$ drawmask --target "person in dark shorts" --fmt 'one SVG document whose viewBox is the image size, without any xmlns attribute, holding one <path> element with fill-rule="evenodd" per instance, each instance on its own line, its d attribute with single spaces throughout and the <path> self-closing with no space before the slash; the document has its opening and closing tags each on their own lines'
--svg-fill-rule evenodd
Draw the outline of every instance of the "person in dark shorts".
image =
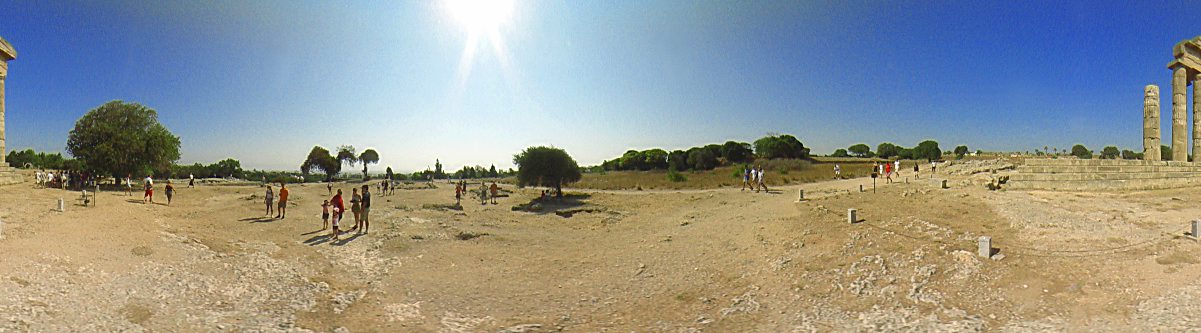
<svg viewBox="0 0 1201 333">
<path fill-rule="evenodd" d="M 173 185 L 170 180 L 168 180 L 165 186 L 165 193 L 168 201 L 167 203 L 168 207 L 171 204 L 174 193 L 174 189 Z"/>
<path fill-rule="evenodd" d="M 365 234 L 369 231 L 369 216 L 371 205 L 371 194 L 367 185 L 363 185 L 362 188 L 363 192 L 361 200 L 361 211 L 360 215 L 362 230 L 361 228 L 361 232 Z"/>
<path fill-rule="evenodd" d="M 330 209 L 330 203 L 328 199 L 323 201 L 322 208 L 322 215 L 323 225 L 321 230 L 324 230 L 329 227 Z"/>
<path fill-rule="evenodd" d="M 279 215 L 276 216 L 276 218 L 282 219 L 286 218 L 286 207 L 289 194 L 289 191 L 286 187 L 285 183 L 281 182 L 280 184 L 279 197 L 278 207 L 277 211 Z"/>
</svg>

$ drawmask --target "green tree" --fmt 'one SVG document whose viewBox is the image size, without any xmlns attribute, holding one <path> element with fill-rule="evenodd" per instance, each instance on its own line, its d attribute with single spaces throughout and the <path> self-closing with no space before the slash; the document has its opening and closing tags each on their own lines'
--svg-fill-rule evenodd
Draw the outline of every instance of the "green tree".
<svg viewBox="0 0 1201 333">
<path fill-rule="evenodd" d="M 87 168 L 102 174 L 108 174 L 118 178 L 131 174 L 145 174 L 154 171 L 167 172 L 174 161 L 179 159 L 180 139 L 158 122 L 156 110 L 136 103 L 126 103 L 118 100 L 109 102 L 91 110 L 78 120 L 68 136 L 67 150 Z"/>
<path fill-rule="evenodd" d="M 878 145 L 876 153 L 877 156 L 883 158 L 888 158 L 898 156 L 900 152 L 903 148 L 891 143 L 885 142 Z"/>
<path fill-rule="evenodd" d="M 394 180 L 394 173 L 391 167 L 389 165 L 386 169 L 385 173 L 386 175 L 386 179 L 390 181 L 393 180 Z"/>
<path fill-rule="evenodd" d="M 1160 155 L 1163 160 L 1171 160 L 1172 154 L 1172 148 L 1169 146 L 1165 145 L 1161 145 L 1160 150 L 1161 148 L 1161 155 Z"/>
<path fill-rule="evenodd" d="M 319 146 L 314 146 L 300 167 L 302 174 L 306 175 L 315 170 L 323 172 L 326 176 L 325 180 L 329 181 L 341 171 L 342 163 L 326 149 Z"/>
<path fill-rule="evenodd" d="M 345 164 L 353 168 L 358 161 L 358 156 L 355 147 L 348 145 L 338 146 L 337 151 L 336 160 L 341 164 Z"/>
<path fill-rule="evenodd" d="M 688 153 L 684 151 L 680 150 L 676 150 L 669 153 L 668 160 L 668 166 L 669 170 L 674 169 L 678 171 L 682 171 L 690 169 L 688 162 Z"/>
<path fill-rule="evenodd" d="M 539 146 L 528 148 L 515 155 L 513 161 L 518 167 L 517 176 L 518 186 L 532 185 L 553 187 L 556 191 L 558 196 L 562 196 L 562 184 L 575 182 L 581 180 L 581 174 L 577 163 L 567 152 L 562 149 L 551 147 Z"/>
<path fill-rule="evenodd" d="M 379 159 L 379 154 L 373 149 L 368 148 L 364 151 L 358 156 L 358 160 L 362 163 L 363 169 L 363 180 L 369 180 L 368 171 L 368 164 L 373 164 L 378 163 Z"/>
<path fill-rule="evenodd" d="M 1116 159 L 1120 156 L 1120 152 L 1118 148 L 1114 146 L 1107 146 L 1102 149 L 1101 155 L 1101 159 Z"/>
<path fill-rule="evenodd" d="M 936 160 L 941 160 L 942 152 L 937 142 L 932 140 L 927 140 L 918 144 L 918 146 L 913 149 L 913 158 L 917 159 Z"/>
<path fill-rule="evenodd" d="M 851 146 L 847 149 L 853 156 L 858 157 L 872 157 L 872 153 L 869 146 L 865 144 L 859 143 L 861 144 L 856 144 Z"/>
<path fill-rule="evenodd" d="M 489 169 L 488 174 L 489 177 L 495 178 L 499 177 L 499 174 L 494 164 L 492 164 Z"/>
<path fill-rule="evenodd" d="M 224 178 L 228 177 L 241 178 L 243 175 L 243 170 L 240 165 L 240 161 L 230 158 L 224 159 L 226 160 L 219 161 L 208 167 L 209 170 L 214 173 L 214 176 Z"/>
<path fill-rule="evenodd" d="M 649 169 L 661 170 L 668 169 L 668 161 L 667 161 L 669 153 L 661 149 L 650 149 L 641 153 L 644 159 L 643 164 Z"/>
<path fill-rule="evenodd" d="M 1134 151 L 1128 150 L 1122 150 L 1121 153 L 1121 158 L 1127 160 L 1131 160 L 1138 159 L 1137 155 Z"/>
<path fill-rule="evenodd" d="M 1071 149 L 1071 155 L 1076 157 L 1080 159 L 1092 159 L 1092 152 L 1085 147 L 1081 144 L 1075 144 Z"/>
<path fill-rule="evenodd" d="M 642 152 L 635 150 L 629 150 L 620 158 L 619 167 L 622 170 L 649 170 L 649 166 L 646 163 L 646 158 Z"/>
<path fill-rule="evenodd" d="M 901 159 L 915 159 L 914 154 L 914 150 L 909 148 L 902 148 L 898 153 L 898 158 Z"/>
<path fill-rule="evenodd" d="M 969 151 L 968 147 L 965 145 L 961 145 L 954 148 L 954 155 L 955 153 L 957 159 L 962 159 Z"/>
<path fill-rule="evenodd" d="M 849 157 L 848 151 L 845 149 L 843 149 L 839 148 L 841 149 L 836 149 L 831 156 L 834 157 Z"/>
<path fill-rule="evenodd" d="M 445 179 L 446 177 L 442 164 L 440 163 L 440 159 L 436 159 L 435 168 L 433 172 L 429 176 L 433 179 Z"/>
<path fill-rule="evenodd" d="M 731 141 L 728 141 L 722 145 L 721 157 L 725 159 L 726 163 L 731 163 L 729 164 L 747 162 L 754 157 L 751 144 L 747 143 Z"/>
<path fill-rule="evenodd" d="M 798 139 L 791 135 L 783 134 L 785 135 L 769 135 L 759 139 L 754 142 L 755 153 L 759 156 L 766 159 L 781 158 L 807 158 L 809 154 L 809 149 L 805 147 Z"/>
<path fill-rule="evenodd" d="M 711 150 L 697 147 L 699 148 L 693 148 L 688 151 L 687 164 L 694 170 L 710 170 L 716 167 L 718 163 L 716 155 Z"/>
</svg>

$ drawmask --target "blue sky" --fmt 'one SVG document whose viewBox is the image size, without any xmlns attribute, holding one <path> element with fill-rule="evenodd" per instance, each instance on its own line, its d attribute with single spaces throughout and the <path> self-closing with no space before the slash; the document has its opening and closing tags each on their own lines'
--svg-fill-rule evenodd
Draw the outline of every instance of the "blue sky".
<svg viewBox="0 0 1201 333">
<path fill-rule="evenodd" d="M 246 168 L 296 169 L 312 145 L 376 148 L 383 159 L 377 169 L 422 170 L 439 157 L 448 170 L 467 165 L 510 167 L 512 155 L 533 144 L 563 147 L 582 164 L 596 164 L 630 149 L 683 148 L 731 139 L 749 142 L 770 132 L 794 134 L 817 154 L 854 144 L 891 142 L 910 147 L 925 139 L 936 139 L 946 149 L 962 143 L 983 150 L 1022 150 L 1082 143 L 1097 151 L 1104 145 L 1141 150 L 1142 87 L 1154 83 L 1169 97 L 1171 46 L 1201 32 L 1200 2 L 940 1 L 727 1 L 515 1 L 510 18 L 470 44 L 471 32 L 442 1 L 323 2 L 222 1 L 107 2 L 8 1 L 0 3 L 0 34 L 19 51 L 6 80 L 8 148 L 64 151 L 67 134 L 81 115 L 109 100 L 135 101 L 157 109 L 162 123 L 182 138 L 182 163 L 238 158 Z M 1164 97 L 1163 138 L 1169 138 L 1170 98 Z"/>
</svg>

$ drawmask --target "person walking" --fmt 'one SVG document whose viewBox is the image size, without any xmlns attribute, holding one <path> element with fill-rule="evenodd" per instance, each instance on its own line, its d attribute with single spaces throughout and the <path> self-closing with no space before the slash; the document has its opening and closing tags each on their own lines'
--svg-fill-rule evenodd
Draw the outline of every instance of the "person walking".
<svg viewBox="0 0 1201 333">
<path fill-rule="evenodd" d="M 361 208 L 362 196 L 358 192 L 358 188 L 352 188 L 351 210 L 355 221 L 354 227 L 349 230 L 353 231 L 356 230 L 360 227 L 361 221 Z"/>
<path fill-rule="evenodd" d="M 892 163 L 887 162 L 883 164 L 884 169 L 884 173 L 886 180 L 886 184 L 888 183 L 892 183 L 892 179 L 891 175 L 892 169 Z"/>
<path fill-rule="evenodd" d="M 463 191 L 462 186 L 461 184 L 457 183 L 455 185 L 455 192 L 456 204 L 457 206 L 461 205 L 461 199 Z"/>
<path fill-rule="evenodd" d="M 758 169 L 761 167 L 757 165 L 757 166 L 750 168 L 750 185 L 756 194 L 760 191 L 757 185 L 759 182 L 759 176 Z"/>
<path fill-rule="evenodd" d="M 748 187 L 752 187 L 751 183 L 750 182 L 750 178 L 751 170 L 749 166 L 744 166 L 744 168 L 742 174 L 742 187 L 739 191 L 745 191 Z"/>
<path fill-rule="evenodd" d="M 762 167 L 763 166 L 761 166 L 758 171 L 757 178 L 759 187 L 762 188 L 763 192 L 767 193 L 771 193 L 770 192 L 766 185 L 765 178 L 765 173 Z"/>
<path fill-rule="evenodd" d="M 331 181 L 327 180 L 327 191 L 328 195 L 332 195 L 333 194 L 332 183 Z"/>
<path fill-rule="evenodd" d="M 920 179 L 920 175 L 919 168 L 920 163 L 916 163 L 916 161 L 913 168 L 913 171 L 915 175 L 915 179 Z"/>
<path fill-rule="evenodd" d="M 369 220 L 369 216 L 371 205 L 371 194 L 369 191 L 369 185 L 363 185 L 362 188 L 363 192 L 361 202 L 361 213 L 360 213 L 362 222 L 361 223 L 362 228 L 361 231 L 364 234 L 368 233 L 370 224 Z"/>
<path fill-rule="evenodd" d="M 132 196 L 132 183 L 131 174 L 127 174 L 127 176 L 124 180 L 127 192 L 127 196 Z"/>
<path fill-rule="evenodd" d="M 901 174 L 900 175 L 901 165 L 899 158 L 898 160 L 894 161 L 893 164 L 893 170 L 896 175 L 898 180 L 900 180 Z"/>
<path fill-rule="evenodd" d="M 170 206 L 171 204 L 174 193 L 174 188 L 171 181 L 168 179 L 166 184 L 165 187 L 165 193 L 168 200 L 167 205 Z"/>
<path fill-rule="evenodd" d="M 286 210 L 289 191 L 286 187 L 285 183 L 281 181 L 280 183 L 279 198 L 277 213 L 280 214 L 275 217 L 281 219 L 286 218 Z"/>
<path fill-rule="evenodd" d="M 153 204 L 153 180 L 152 176 L 148 174 L 144 181 L 144 204 L 148 202 Z M 64 183 L 65 181 L 65 173 L 64 175 Z"/>
<path fill-rule="evenodd" d="M 337 194 L 333 196 L 330 200 L 332 206 L 336 208 L 335 211 L 335 215 L 341 216 L 342 213 L 345 212 L 345 207 L 342 194 L 342 190 L 338 188 Z"/>
<path fill-rule="evenodd" d="M 271 186 L 267 184 L 266 189 L 265 196 L 266 212 L 266 216 L 270 217 L 274 212 L 274 192 Z"/>
<path fill-rule="evenodd" d="M 841 169 L 839 164 L 835 164 L 833 171 L 834 170 L 835 179 L 841 179 L 841 174 L 840 176 L 841 170 Z"/>
<path fill-rule="evenodd" d="M 194 181 L 195 179 L 193 174 L 189 174 L 189 180 L 188 187 L 190 188 L 194 188 Z"/>
</svg>

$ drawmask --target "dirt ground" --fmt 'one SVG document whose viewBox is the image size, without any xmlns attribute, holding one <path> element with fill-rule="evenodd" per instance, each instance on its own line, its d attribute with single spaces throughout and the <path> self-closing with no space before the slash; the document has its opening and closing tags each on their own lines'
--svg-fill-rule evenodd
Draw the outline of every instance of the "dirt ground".
<svg viewBox="0 0 1201 333">
<path fill-rule="evenodd" d="M 1201 245 L 1185 236 L 1189 220 L 1201 214 L 1201 192 L 1191 189 L 1107 194 L 1005 191 L 988 191 L 982 184 L 990 173 L 877 184 L 874 192 L 868 178 L 795 185 L 760 194 L 732 189 L 665 191 L 578 191 L 562 202 L 546 204 L 542 212 L 512 211 L 511 206 L 529 202 L 541 189 L 517 189 L 494 205 L 465 198 L 461 211 L 453 208 L 453 186 L 439 183 L 437 189 L 405 189 L 390 197 L 375 194 L 371 233 L 332 241 L 320 230 L 320 202 L 328 196 L 324 184 L 293 185 L 288 217 L 282 220 L 264 218 L 261 187 L 245 185 L 180 188 L 172 206 L 142 204 L 139 196 L 101 192 L 96 208 L 71 204 L 78 193 L 34 188 L 30 183 L 0 187 L 0 254 L 0 331 L 326 332 L 606 332 L 1047 331 L 1195 331 L 1201 309 Z M 977 237 L 990 236 L 998 252 L 990 259 L 976 256 Z M 857 208 L 860 222 L 847 223 L 848 208 Z M 53 210 L 59 197 L 69 200 L 65 213 Z M 808 201 L 797 202 L 797 190 L 804 189 Z M 344 192 L 357 184 L 336 184 Z"/>
</svg>

